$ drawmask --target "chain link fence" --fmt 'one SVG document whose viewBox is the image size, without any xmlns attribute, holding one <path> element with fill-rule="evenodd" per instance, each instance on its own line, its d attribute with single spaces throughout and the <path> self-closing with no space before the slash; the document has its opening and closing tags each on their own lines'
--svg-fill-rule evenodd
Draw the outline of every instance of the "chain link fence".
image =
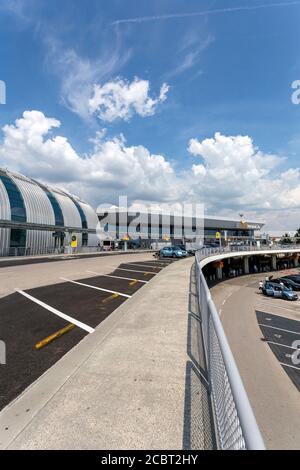
<svg viewBox="0 0 300 470">
<path fill-rule="evenodd" d="M 221 251 L 213 248 L 210 253 L 196 252 L 196 274 L 199 306 L 201 317 L 204 345 L 207 363 L 210 392 L 215 424 L 216 440 L 218 448 L 224 450 L 264 449 L 265 447 L 245 390 L 216 309 L 201 268 L 201 259 Z"/>
</svg>

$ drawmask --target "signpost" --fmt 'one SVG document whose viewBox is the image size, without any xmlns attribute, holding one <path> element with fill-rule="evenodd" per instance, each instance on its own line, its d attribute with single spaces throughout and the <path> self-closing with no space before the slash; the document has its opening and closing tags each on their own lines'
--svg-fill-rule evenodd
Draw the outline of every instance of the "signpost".
<svg viewBox="0 0 300 470">
<path fill-rule="evenodd" d="M 129 234 L 125 235 L 122 239 L 124 242 L 124 251 L 127 251 L 127 243 L 130 239 L 131 238 L 127 235 Z"/>
</svg>

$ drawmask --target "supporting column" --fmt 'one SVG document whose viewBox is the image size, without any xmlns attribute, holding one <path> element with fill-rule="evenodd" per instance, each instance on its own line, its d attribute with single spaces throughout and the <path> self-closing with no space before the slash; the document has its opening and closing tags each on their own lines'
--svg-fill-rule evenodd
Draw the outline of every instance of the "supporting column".
<svg viewBox="0 0 300 470">
<path fill-rule="evenodd" d="M 223 271 L 222 267 L 217 267 L 216 270 L 216 276 L 218 280 L 222 280 L 223 278 Z"/>
<path fill-rule="evenodd" d="M 296 259 L 296 257 L 294 258 L 293 259 L 293 263 L 295 268 L 297 268 L 299 265 L 299 260 L 298 255 Z"/>
<path fill-rule="evenodd" d="M 277 258 L 276 254 L 273 254 L 272 257 L 272 270 L 277 270 Z"/>
<path fill-rule="evenodd" d="M 249 274 L 249 258 L 250 257 L 246 256 L 244 257 L 243 258 L 243 273 L 245 274 Z"/>
</svg>

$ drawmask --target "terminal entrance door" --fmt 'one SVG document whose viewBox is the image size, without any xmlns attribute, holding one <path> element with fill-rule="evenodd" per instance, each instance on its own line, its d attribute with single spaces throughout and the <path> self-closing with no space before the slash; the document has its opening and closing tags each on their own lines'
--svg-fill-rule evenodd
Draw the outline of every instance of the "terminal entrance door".
<svg viewBox="0 0 300 470">
<path fill-rule="evenodd" d="M 55 232 L 54 234 L 53 232 L 54 242 L 54 248 L 60 250 L 62 250 L 64 246 L 65 233 L 63 232 Z"/>
<path fill-rule="evenodd" d="M 18 229 L 11 229 L 10 240 L 10 254 L 14 256 L 20 256 L 25 254 L 26 246 L 26 230 Z"/>
</svg>

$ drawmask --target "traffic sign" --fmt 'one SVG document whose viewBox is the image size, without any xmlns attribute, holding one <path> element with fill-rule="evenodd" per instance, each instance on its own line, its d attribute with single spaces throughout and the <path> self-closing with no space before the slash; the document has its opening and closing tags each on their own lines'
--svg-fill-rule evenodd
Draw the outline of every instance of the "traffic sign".
<svg viewBox="0 0 300 470">
<path fill-rule="evenodd" d="M 222 239 L 221 238 L 221 233 L 220 232 L 216 232 L 215 238 L 218 240 Z"/>
</svg>

